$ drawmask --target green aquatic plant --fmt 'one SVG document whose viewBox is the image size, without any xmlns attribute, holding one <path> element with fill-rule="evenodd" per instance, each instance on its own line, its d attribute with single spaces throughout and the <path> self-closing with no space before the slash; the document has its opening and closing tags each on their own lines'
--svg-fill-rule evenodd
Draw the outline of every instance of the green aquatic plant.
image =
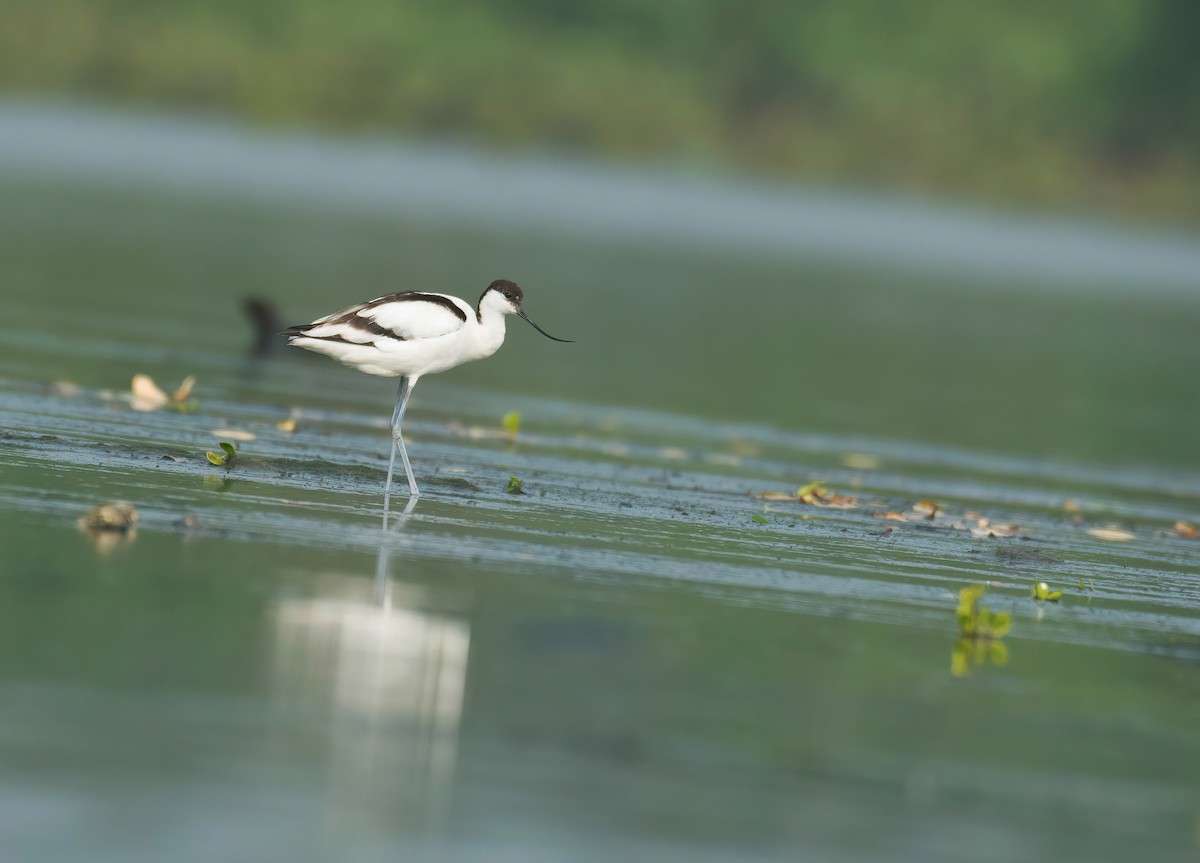
<svg viewBox="0 0 1200 863">
<path fill-rule="evenodd" d="M 969 638 L 1000 639 L 1011 629 L 1012 615 L 1006 612 L 994 612 L 980 605 L 980 600 L 987 591 L 986 585 L 976 584 L 961 589 L 956 612 L 960 635 Z"/>
<path fill-rule="evenodd" d="M 518 433 L 521 422 L 520 414 L 516 411 L 510 411 L 505 413 L 501 420 L 501 427 L 510 441 L 514 441 Z"/>
<path fill-rule="evenodd" d="M 955 642 L 951 657 L 951 673 L 957 677 L 966 677 L 974 667 L 990 664 L 1003 667 L 1008 661 L 1008 653 L 1006 645 L 1001 640 L 983 639 L 960 636 Z"/>
<path fill-rule="evenodd" d="M 1001 640 L 1011 627 L 1012 619 L 1009 613 L 991 611 L 980 604 L 981 597 L 988 591 L 986 585 L 976 584 L 961 589 L 956 612 L 959 630 L 951 655 L 951 674 L 959 677 L 966 676 L 974 666 L 989 664 L 1002 666 L 1008 663 L 1008 649 Z"/>
<path fill-rule="evenodd" d="M 510 494 L 525 494 L 524 487 L 524 481 L 514 475 L 510 475 L 506 488 L 506 492 Z"/>
<path fill-rule="evenodd" d="M 1051 591 L 1046 582 L 1035 582 L 1032 586 L 1032 597 L 1038 601 L 1058 602 L 1061 598 L 1062 594 L 1062 590 Z"/>
<path fill-rule="evenodd" d="M 770 522 L 764 515 L 756 514 L 751 517 L 752 522 L 759 524 L 766 524 Z"/>
<path fill-rule="evenodd" d="M 232 442 L 226 441 L 220 441 L 219 445 L 224 454 L 219 454 L 212 451 L 206 451 L 206 457 L 209 462 L 216 466 L 222 466 L 227 469 L 231 468 L 236 459 L 236 447 Z"/>
</svg>

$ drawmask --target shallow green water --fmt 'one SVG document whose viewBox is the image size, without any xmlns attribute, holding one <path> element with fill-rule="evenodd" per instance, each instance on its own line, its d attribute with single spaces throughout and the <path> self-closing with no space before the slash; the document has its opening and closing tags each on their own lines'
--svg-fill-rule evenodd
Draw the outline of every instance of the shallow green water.
<svg viewBox="0 0 1200 863">
<path fill-rule="evenodd" d="M 423 859 L 475 860 L 940 859 L 1193 859 L 1200 816 L 1200 543 L 1171 530 L 1179 518 L 1200 524 L 1200 407 L 1194 378 L 1200 303 L 1188 297 L 947 282 L 798 261 L 463 228 L 385 216 L 5 177 L 0 215 L 0 853 L 6 860 Z M 296 351 L 254 360 L 239 302 L 251 294 L 275 299 L 289 324 L 407 285 L 471 296 L 499 275 L 518 279 L 540 324 L 580 343 L 557 346 L 517 322 L 496 358 L 421 382 L 410 413 L 410 450 L 425 497 L 383 533 L 378 516 L 392 386 Z M 990 581 L 989 606 L 1014 613 L 1007 663 L 951 675 L 957 590 Z M 120 397 L 137 371 L 169 384 L 195 373 L 198 411 L 137 413 Z M 141 514 L 136 537 L 105 547 L 74 523 L 97 501 L 132 500 Z M 750 491 L 789 490 L 817 478 L 859 501 L 844 511 L 752 497 Z M 221 427 L 254 433 L 228 475 L 203 459 Z M 990 538 L 951 526 L 970 511 L 1019 528 L 1019 537 Z M 931 521 L 881 518 L 932 498 L 948 515 Z M 513 408 L 524 418 L 515 446 L 487 434 Z M 1067 591 L 1057 606 L 1027 598 L 1035 578 Z M 1133 536 L 1109 542 L 1086 531 L 1114 525 Z M 294 434 L 275 427 L 296 407 L 302 411 Z M 509 474 L 525 479 L 527 495 L 505 494 Z"/>
</svg>

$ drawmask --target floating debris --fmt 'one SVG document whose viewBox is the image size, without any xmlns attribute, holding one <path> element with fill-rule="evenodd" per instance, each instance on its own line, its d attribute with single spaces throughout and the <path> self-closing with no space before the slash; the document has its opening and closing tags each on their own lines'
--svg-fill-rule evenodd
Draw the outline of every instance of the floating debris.
<svg viewBox="0 0 1200 863">
<path fill-rule="evenodd" d="M 1173 525 L 1173 529 L 1176 534 L 1185 538 L 1192 539 L 1200 538 L 1200 531 L 1187 522 L 1180 520 Z"/>
<path fill-rule="evenodd" d="M 236 458 L 236 448 L 234 444 L 228 441 L 220 441 L 219 446 L 223 451 L 222 455 L 212 451 L 206 451 L 206 457 L 209 462 L 216 466 L 223 466 L 227 469 L 231 468 Z"/>
<path fill-rule="evenodd" d="M 1086 532 L 1096 538 L 1108 541 L 1119 542 L 1130 541 L 1135 539 L 1135 535 L 1131 532 L 1127 530 L 1113 526 L 1097 528 L 1088 529 Z"/>
<path fill-rule="evenodd" d="M 168 407 L 183 412 L 194 410 L 198 403 L 189 397 L 196 382 L 195 376 L 187 376 L 173 393 L 168 394 L 157 385 L 149 375 L 139 373 L 134 376 L 131 383 L 130 405 L 134 410 L 148 412 Z"/>
<path fill-rule="evenodd" d="M 958 522 L 951 524 L 955 528 L 968 530 L 973 536 L 981 538 L 1005 538 L 1019 536 L 1019 525 L 1008 523 L 994 523 L 983 517 L 976 517 L 973 524 L 969 522 Z"/>
<path fill-rule="evenodd" d="M 911 511 L 914 514 L 929 520 L 934 519 L 943 513 L 942 509 L 932 500 L 925 500 L 913 504 Z"/>
<path fill-rule="evenodd" d="M 79 524 L 82 529 L 92 531 L 110 531 L 123 532 L 132 529 L 138 520 L 138 514 L 133 504 L 123 501 L 118 501 L 99 505 L 93 508 L 80 519 Z"/>
<path fill-rule="evenodd" d="M 797 502 L 820 507 L 838 509 L 853 509 L 858 507 L 858 497 L 842 495 L 833 492 L 818 481 L 814 481 L 802 486 L 793 494 L 772 491 L 756 493 L 752 496 L 763 500 Z"/>
<path fill-rule="evenodd" d="M 759 524 L 768 524 L 769 520 L 764 516 L 760 514 L 756 514 L 751 517 L 752 522 Z"/>
<path fill-rule="evenodd" d="M 136 538 L 136 524 L 138 520 L 138 513 L 131 503 L 119 501 L 99 505 L 95 507 L 78 520 L 78 525 L 99 552 L 108 554 L 120 544 L 131 542 Z"/>
<path fill-rule="evenodd" d="M 289 417 L 276 423 L 276 428 L 280 431 L 286 433 L 292 433 L 296 430 L 297 424 L 300 414 L 299 408 L 293 408 L 290 413 Z"/>
<path fill-rule="evenodd" d="M 514 475 L 510 475 L 506 488 L 506 492 L 510 494 L 525 494 L 523 481 Z"/>
</svg>

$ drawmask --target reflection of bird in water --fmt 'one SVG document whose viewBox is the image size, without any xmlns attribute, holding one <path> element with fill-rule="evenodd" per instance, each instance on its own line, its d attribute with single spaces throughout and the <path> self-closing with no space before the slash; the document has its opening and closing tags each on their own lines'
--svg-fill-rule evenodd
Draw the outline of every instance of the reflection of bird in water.
<svg viewBox="0 0 1200 863">
<path fill-rule="evenodd" d="M 243 309 L 253 328 L 255 341 L 250 353 L 257 357 L 268 356 L 287 342 L 280 332 L 282 324 L 273 304 L 263 298 L 249 297 L 244 300 Z"/>
<path fill-rule="evenodd" d="M 524 313 L 522 289 L 512 281 L 496 280 L 489 285 L 474 308 L 459 298 L 440 294 L 417 292 L 400 292 L 359 304 L 303 325 L 284 330 L 290 344 L 329 356 L 367 374 L 400 378 L 399 390 L 391 424 L 393 441 L 385 489 L 385 510 L 388 504 L 396 451 L 400 452 L 411 496 L 419 495 L 400 429 L 411 392 L 421 376 L 444 371 L 470 361 L 482 359 L 495 354 L 505 339 L 505 315 L 517 314 L 549 339 L 567 341 L 549 335 Z"/>
</svg>

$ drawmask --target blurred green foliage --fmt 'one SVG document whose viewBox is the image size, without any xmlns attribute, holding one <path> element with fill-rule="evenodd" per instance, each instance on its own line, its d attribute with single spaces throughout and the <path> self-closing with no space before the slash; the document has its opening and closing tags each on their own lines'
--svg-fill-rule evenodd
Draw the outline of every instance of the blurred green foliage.
<svg viewBox="0 0 1200 863">
<path fill-rule="evenodd" d="M 1200 216 L 1200 60 L 1200 4 L 1192 0 L 1017 0 L 1001 4 L 835 0 L 719 2 L 715 0 L 341 0 L 208 0 L 8 0 L 0 5 L 0 86 L 11 92 L 64 94 L 234 113 L 260 121 L 471 138 L 501 145 L 546 147 L 784 174 L 817 182 L 965 193 L 976 197 L 1189 218 Z"/>
</svg>

